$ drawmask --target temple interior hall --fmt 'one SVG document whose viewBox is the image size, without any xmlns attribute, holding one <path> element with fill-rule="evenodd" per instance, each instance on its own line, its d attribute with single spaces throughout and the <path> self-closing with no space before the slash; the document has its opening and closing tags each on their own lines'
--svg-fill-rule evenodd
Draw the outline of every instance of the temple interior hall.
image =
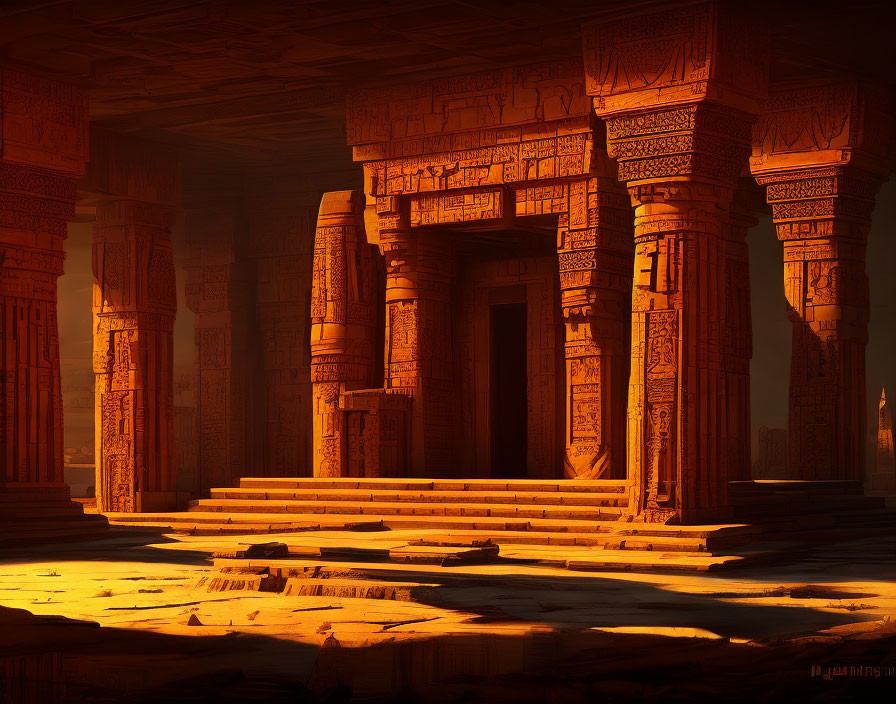
<svg viewBox="0 0 896 704">
<path fill-rule="evenodd" d="M 42 487 L 108 514 L 183 512 L 248 478 L 512 480 L 623 482 L 627 514 L 645 522 L 722 524 L 733 519 L 729 482 L 839 481 L 870 494 L 890 491 L 886 391 L 896 387 L 894 256 L 893 101 L 886 33 L 890 12 L 878 2 L 861 2 L 846 16 L 832 3 L 682 3 L 564 2 L 561 9 L 537 3 L 396 2 L 392 3 L 90 0 L 9 0 L 0 9 L 4 280 L 3 476 L 0 491 L 38 497 Z"/>
<path fill-rule="evenodd" d="M 0 704 L 313 703 L 626 702 L 870 702 L 890 700 L 896 678 L 896 133 L 896 2 L 881 0 L 0 0 Z"/>
</svg>

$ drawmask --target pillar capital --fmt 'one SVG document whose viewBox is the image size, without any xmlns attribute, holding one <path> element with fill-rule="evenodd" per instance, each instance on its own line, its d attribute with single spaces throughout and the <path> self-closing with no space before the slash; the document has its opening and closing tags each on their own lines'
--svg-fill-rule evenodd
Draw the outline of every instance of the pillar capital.
<svg viewBox="0 0 896 704">
<path fill-rule="evenodd" d="M 0 66 L 0 105 L 4 106 L 0 114 L 0 153 L 3 165 L 17 165 L 77 178 L 83 176 L 88 158 L 88 120 L 86 95 L 70 84 L 32 73 L 16 67 Z"/>
<path fill-rule="evenodd" d="M 839 79 L 796 88 L 777 89 L 770 92 L 754 128 L 750 167 L 753 175 L 767 182 L 786 181 L 798 173 L 816 172 L 820 178 L 839 172 L 845 167 L 852 171 L 884 176 L 892 169 L 896 155 L 896 139 L 892 136 L 896 120 L 896 105 L 893 97 L 881 87 L 851 79 Z"/>
<path fill-rule="evenodd" d="M 878 88 L 853 80 L 838 80 L 771 92 L 754 131 L 750 171 L 765 188 L 779 239 L 783 242 L 785 289 L 793 332 L 789 404 L 788 477 L 794 479 L 863 479 L 864 472 L 866 411 L 865 404 L 865 350 L 869 312 L 869 297 L 865 263 L 867 237 L 877 190 L 894 161 L 894 108 L 892 98 Z"/>
<path fill-rule="evenodd" d="M 85 176 L 79 184 L 82 204 L 95 204 L 100 202 L 121 200 L 162 206 L 167 209 L 177 209 L 181 202 L 181 171 L 178 153 L 168 146 L 106 131 L 100 128 L 92 128 L 90 134 L 91 142 L 90 159 Z"/>
<path fill-rule="evenodd" d="M 690 119 L 690 111 L 677 109 L 697 103 L 723 105 L 745 114 L 757 114 L 767 91 L 769 56 L 765 30 L 759 25 L 756 12 L 734 3 L 712 0 L 708 2 L 693 2 L 663 11 L 652 10 L 588 24 L 583 27 L 583 54 L 586 76 L 586 91 L 593 99 L 595 112 L 602 117 L 626 114 L 643 116 L 643 127 L 653 132 L 660 123 L 679 128 Z M 643 115 L 660 108 L 664 110 L 654 118 Z"/>
</svg>

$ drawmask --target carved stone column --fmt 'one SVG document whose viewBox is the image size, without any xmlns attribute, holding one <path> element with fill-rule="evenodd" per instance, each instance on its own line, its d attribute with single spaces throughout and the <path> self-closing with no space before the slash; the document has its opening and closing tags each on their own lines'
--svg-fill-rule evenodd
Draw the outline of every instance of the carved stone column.
<svg viewBox="0 0 896 704">
<path fill-rule="evenodd" d="M 136 201 L 115 201 L 98 205 L 93 241 L 96 284 L 94 288 L 95 337 L 94 342 L 94 370 L 96 374 L 97 498 L 100 511 L 150 511 L 176 508 L 176 468 L 173 444 L 173 325 L 176 312 L 175 279 L 170 234 L 174 219 L 172 212 Z"/>
<path fill-rule="evenodd" d="M 875 194 L 892 161 L 892 113 L 885 114 L 876 94 L 854 83 L 841 83 L 773 93 L 756 131 L 751 168 L 759 183 L 767 186 L 767 197 L 784 251 L 785 289 L 793 331 L 789 412 L 788 477 L 794 479 L 863 479 L 865 472 L 866 395 L 865 386 L 865 351 L 869 313 L 868 283 L 865 271 L 865 252 Z"/>
<path fill-rule="evenodd" d="M 68 538 L 102 531 L 108 524 L 102 516 L 84 515 L 82 505 L 72 501 L 63 474 L 63 422 L 57 318 L 57 278 L 62 274 L 67 223 L 75 214 L 76 182 L 84 172 L 88 146 L 86 98 L 70 85 L 0 66 L 0 526 L 0 532 L 13 528 L 15 539 L 25 541 L 35 533 L 46 539 L 54 530 Z"/>
<path fill-rule="evenodd" d="M 94 276 L 94 370 L 96 374 L 97 500 L 101 511 L 153 511 L 174 509 L 177 503 L 177 473 L 173 426 L 173 327 L 177 306 L 171 231 L 176 218 L 172 205 L 180 198 L 179 166 L 171 153 L 159 147 L 99 133 L 95 135 L 88 175 L 83 187 L 96 201 L 97 217 L 93 235 Z"/>
<path fill-rule="evenodd" d="M 626 399 L 629 367 L 630 308 L 632 277 L 632 212 L 627 192 L 611 177 L 594 178 L 570 183 L 570 211 L 561 215 L 558 242 L 562 311 L 566 327 L 565 344 L 566 359 L 567 417 L 564 475 L 570 478 L 625 478 Z"/>
<path fill-rule="evenodd" d="M 63 483 L 63 436 L 56 301 L 58 276 L 62 274 L 67 223 L 74 215 L 77 179 L 83 174 L 87 151 L 87 106 L 85 97 L 69 86 L 0 67 L 0 262 L 0 372 L 0 492 L 28 485 L 57 490 L 67 498 L 68 489 Z"/>
<path fill-rule="evenodd" d="M 370 246 L 367 242 L 363 222 L 363 194 L 357 191 L 327 192 L 322 199 L 317 225 L 312 280 L 311 335 L 311 376 L 313 388 L 314 477 L 347 476 L 345 415 L 341 409 L 345 391 L 370 388 L 376 383 L 377 371 L 374 363 L 383 356 L 378 355 L 376 335 L 379 301 L 377 290 L 379 284 Z"/>
<path fill-rule="evenodd" d="M 413 231 L 409 226 L 408 214 L 397 195 L 377 198 L 380 247 L 386 262 L 386 357 L 385 361 L 386 389 L 412 396 L 410 465 L 412 473 L 418 476 L 448 476 L 452 463 L 452 444 L 455 432 L 455 391 L 451 307 L 455 268 L 454 246 L 447 238 L 422 229 Z"/>
<path fill-rule="evenodd" d="M 234 486 L 240 477 L 260 475 L 262 427 L 254 422 L 260 405 L 257 392 L 261 382 L 257 361 L 257 347 L 251 343 L 257 336 L 254 320 L 254 268 L 242 251 L 244 235 L 238 201 L 235 195 L 226 202 L 207 202 L 190 210 L 184 219 L 187 243 L 186 282 L 187 304 L 195 315 L 195 364 L 198 388 L 199 475 L 197 489 L 205 496 L 210 488 Z"/>
<path fill-rule="evenodd" d="M 752 117 L 765 90 L 767 71 L 762 44 L 746 13 L 725 3 L 709 2 L 652 14 L 596 24 L 584 29 L 586 84 L 597 114 L 606 120 L 608 153 L 619 161 L 619 179 L 627 184 L 635 212 L 635 264 L 632 306 L 632 367 L 629 391 L 628 464 L 634 490 L 633 501 L 644 520 L 691 523 L 717 522 L 729 518 L 727 486 L 730 402 L 727 389 L 725 327 L 728 250 L 725 233 L 730 221 L 729 209 L 737 177 L 748 161 Z"/>
</svg>

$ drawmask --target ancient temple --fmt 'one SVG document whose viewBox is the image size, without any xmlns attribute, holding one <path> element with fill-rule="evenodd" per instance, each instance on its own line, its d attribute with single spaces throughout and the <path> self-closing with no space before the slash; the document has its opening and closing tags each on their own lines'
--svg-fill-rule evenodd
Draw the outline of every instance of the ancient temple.
<svg viewBox="0 0 896 704">
<path fill-rule="evenodd" d="M 834 51 L 835 18 L 806 18 L 796 6 L 776 13 L 732 2 L 571 3 L 566 12 L 531 7 L 516 25 L 427 2 L 387 9 L 342 3 L 174 2 L 143 13 L 134 2 L 60 3 L 0 11 L 0 291 L 3 383 L 0 401 L 0 505 L 25 517 L 22 501 L 34 501 L 36 523 L 51 504 L 77 524 L 81 507 L 70 503 L 62 472 L 62 409 L 56 305 L 68 224 L 77 215 L 93 222 L 93 353 L 97 506 L 102 513 L 171 511 L 245 477 L 406 478 L 485 481 L 614 482 L 625 494 L 624 518 L 651 523 L 716 524 L 732 520 L 729 486 L 751 480 L 751 300 L 747 229 L 769 211 L 782 246 L 786 300 L 792 327 L 786 469 L 788 480 L 861 482 L 866 476 L 867 417 L 864 364 L 869 314 L 866 245 L 877 189 L 894 169 L 894 94 L 870 50 Z M 185 307 L 194 315 L 195 413 L 182 433 L 174 421 L 174 324 Z M 193 442 L 197 472 L 185 479 L 178 447 Z M 375 41 L 366 27 L 371 18 L 397 34 Z M 184 254 L 177 264 L 173 232 L 183 232 Z"/>
</svg>

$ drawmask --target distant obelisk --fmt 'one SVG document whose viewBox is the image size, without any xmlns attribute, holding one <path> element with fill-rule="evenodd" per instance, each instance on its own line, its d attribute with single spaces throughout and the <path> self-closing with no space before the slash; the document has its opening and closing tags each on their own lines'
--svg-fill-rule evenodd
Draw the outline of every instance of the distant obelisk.
<svg viewBox="0 0 896 704">
<path fill-rule="evenodd" d="M 874 492 L 891 492 L 896 491 L 896 450 L 894 450 L 894 443 L 892 413 L 885 394 L 885 389 L 882 389 L 878 417 L 879 421 L 878 428 L 877 456 L 875 470 L 872 476 L 870 489 Z"/>
</svg>

